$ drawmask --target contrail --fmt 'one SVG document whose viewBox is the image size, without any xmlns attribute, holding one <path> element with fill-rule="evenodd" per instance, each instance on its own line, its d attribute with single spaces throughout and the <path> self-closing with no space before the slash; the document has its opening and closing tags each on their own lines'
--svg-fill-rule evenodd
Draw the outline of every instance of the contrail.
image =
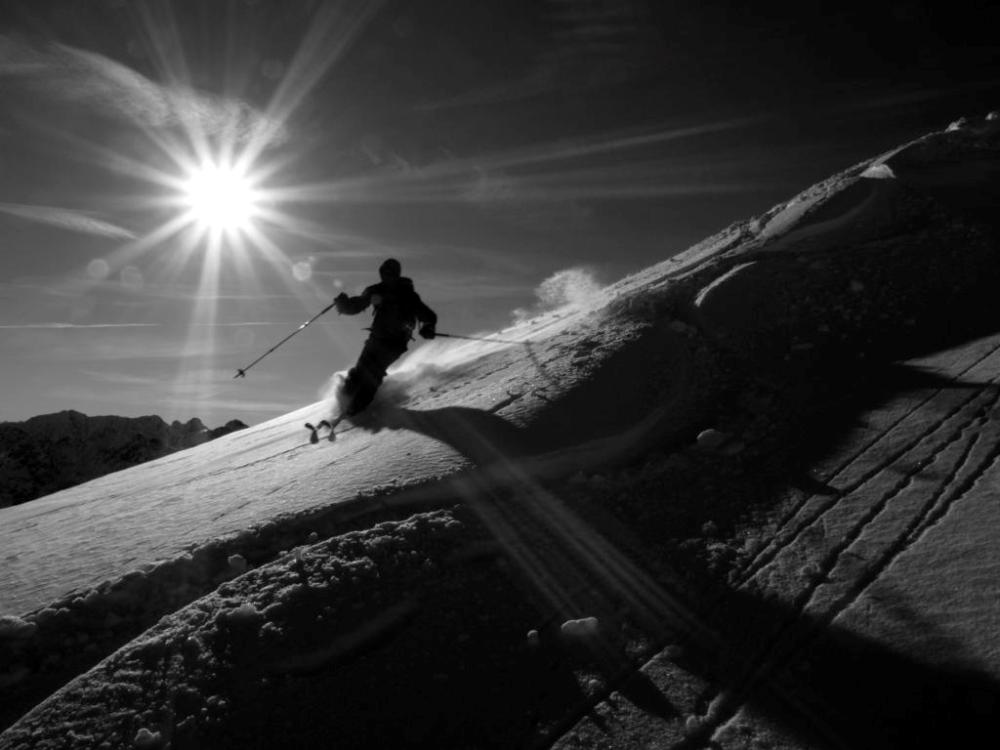
<svg viewBox="0 0 1000 750">
<path fill-rule="evenodd" d="M 0 329 L 84 329 L 107 328 L 156 327 L 162 325 L 158 323 L 113 323 L 91 324 L 53 323 L 34 323 L 31 324 L 0 325 Z"/>
<path fill-rule="evenodd" d="M 136 235 L 128 229 L 94 217 L 83 212 L 56 207 L 5 203 L 0 203 L 0 211 L 25 220 L 45 224 L 67 230 L 120 239 L 135 239 Z"/>
<path fill-rule="evenodd" d="M 89 329 L 112 328 L 159 327 L 161 323 L 111 323 L 89 324 L 55 323 L 31 323 L 27 324 L 0 324 L 0 329 Z M 195 323 L 193 327 L 231 327 L 288 325 L 288 322 L 246 321 L 248 322 L 220 323 Z"/>
</svg>

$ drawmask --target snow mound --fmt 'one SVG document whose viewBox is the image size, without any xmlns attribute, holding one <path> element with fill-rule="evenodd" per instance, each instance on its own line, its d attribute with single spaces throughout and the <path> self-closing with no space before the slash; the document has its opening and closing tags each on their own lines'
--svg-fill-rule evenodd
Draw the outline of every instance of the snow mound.
<svg viewBox="0 0 1000 750">
<path fill-rule="evenodd" d="M 882 163 L 874 164 L 863 171 L 860 176 L 863 178 L 872 179 L 894 179 L 896 176 L 890 167 L 886 164 Z"/>
</svg>

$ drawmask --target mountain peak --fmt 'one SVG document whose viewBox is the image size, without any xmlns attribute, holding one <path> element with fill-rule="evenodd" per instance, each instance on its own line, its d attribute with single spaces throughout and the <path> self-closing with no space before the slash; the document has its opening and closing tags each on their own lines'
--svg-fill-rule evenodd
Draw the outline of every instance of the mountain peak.
<svg viewBox="0 0 1000 750">
<path fill-rule="evenodd" d="M 185 422 L 175 421 L 169 425 L 159 416 L 123 417 L 111 415 L 89 416 L 75 410 L 65 410 L 55 413 L 36 416 L 24 421 L 0 423 L 0 454 L 3 470 L 0 480 L 0 507 L 22 503 L 50 493 L 202 443 L 247 426 L 238 420 L 230 420 L 225 426 L 210 430 L 196 417 Z"/>
</svg>

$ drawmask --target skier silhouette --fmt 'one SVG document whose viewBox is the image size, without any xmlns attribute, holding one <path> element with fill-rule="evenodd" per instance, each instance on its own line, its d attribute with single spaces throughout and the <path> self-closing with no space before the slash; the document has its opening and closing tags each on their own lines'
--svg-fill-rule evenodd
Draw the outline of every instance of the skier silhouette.
<svg viewBox="0 0 1000 750">
<path fill-rule="evenodd" d="M 373 306 L 373 318 L 369 337 L 356 364 L 348 373 L 342 390 L 344 406 L 342 416 L 353 416 L 365 409 L 372 401 L 386 374 L 387 368 L 406 351 L 419 321 L 419 334 L 426 339 L 434 339 L 437 316 L 421 299 L 414 289 L 412 280 L 401 275 L 401 265 L 397 259 L 387 259 L 379 268 L 381 281 L 364 289 L 360 295 L 353 297 L 341 292 L 334 300 L 334 307 L 342 314 L 355 315 Z"/>
</svg>

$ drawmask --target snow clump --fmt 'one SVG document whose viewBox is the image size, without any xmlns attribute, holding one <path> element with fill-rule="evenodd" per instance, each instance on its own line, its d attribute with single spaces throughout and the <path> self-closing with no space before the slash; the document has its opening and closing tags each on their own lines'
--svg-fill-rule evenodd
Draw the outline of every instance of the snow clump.
<svg viewBox="0 0 1000 750">
<path fill-rule="evenodd" d="M 595 616 L 565 621 L 560 627 L 561 634 L 564 638 L 573 639 L 582 639 L 595 636 L 598 632 L 599 622 Z"/>
<path fill-rule="evenodd" d="M 134 739 L 134 746 L 143 750 L 157 748 L 162 745 L 161 736 L 159 732 L 153 732 L 144 727 L 139 729 Z"/>
<path fill-rule="evenodd" d="M 704 728 L 704 723 L 701 718 L 693 715 L 688 715 L 685 721 L 684 730 L 685 735 L 690 738 L 700 733 Z"/>
<path fill-rule="evenodd" d="M 696 438 L 696 443 L 699 448 L 706 451 L 715 451 L 721 449 L 724 444 L 729 441 L 730 435 L 722 431 L 715 428 L 707 428 L 699 433 Z"/>
<path fill-rule="evenodd" d="M 37 627 L 35 623 L 29 622 L 19 617 L 10 615 L 0 615 L 0 639 L 23 639 L 30 638 L 35 632 Z"/>
<path fill-rule="evenodd" d="M 866 169 L 861 175 L 862 178 L 875 179 L 893 179 L 897 176 L 895 174 L 889 165 L 883 163 L 881 164 L 874 164 Z"/>
<path fill-rule="evenodd" d="M 253 604 L 247 603 L 242 603 L 237 607 L 227 612 L 223 616 L 230 622 L 237 623 L 252 624 L 265 617 Z"/>
<path fill-rule="evenodd" d="M 241 574 L 247 570 L 248 566 L 246 559 L 241 554 L 234 554 L 228 557 L 227 562 L 231 570 L 239 574 Z"/>
</svg>

